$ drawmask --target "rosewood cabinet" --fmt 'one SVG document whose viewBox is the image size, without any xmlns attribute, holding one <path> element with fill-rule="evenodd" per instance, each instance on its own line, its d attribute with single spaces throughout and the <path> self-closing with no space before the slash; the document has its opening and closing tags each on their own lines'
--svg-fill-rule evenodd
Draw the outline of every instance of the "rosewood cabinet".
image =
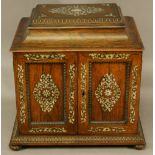
<svg viewBox="0 0 155 155">
<path fill-rule="evenodd" d="M 142 62 L 142 54 L 143 46 L 134 22 L 133 17 L 123 17 L 119 7 L 115 4 L 106 4 L 53 5 L 39 5 L 33 10 L 30 18 L 23 18 L 20 23 L 15 36 L 11 49 L 13 53 L 13 59 L 15 82 L 17 115 L 10 143 L 10 148 L 15 150 L 19 149 L 23 146 L 48 146 L 81 145 L 130 145 L 134 146 L 138 149 L 142 149 L 145 145 L 145 141 L 140 122 L 139 115 L 140 85 Z"/>
</svg>

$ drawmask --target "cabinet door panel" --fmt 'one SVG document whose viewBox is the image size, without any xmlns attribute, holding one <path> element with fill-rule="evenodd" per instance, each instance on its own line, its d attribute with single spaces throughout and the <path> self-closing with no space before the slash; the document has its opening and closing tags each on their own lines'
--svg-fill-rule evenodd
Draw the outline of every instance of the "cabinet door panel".
<svg viewBox="0 0 155 155">
<path fill-rule="evenodd" d="M 138 114 L 139 98 L 140 75 L 141 69 L 141 55 L 139 54 L 119 53 L 99 53 L 81 54 L 79 59 L 81 63 L 79 65 L 80 72 L 79 83 L 79 102 L 78 119 L 79 121 L 78 130 L 80 134 L 112 134 L 121 133 L 119 134 L 136 133 L 137 131 Z"/>
<path fill-rule="evenodd" d="M 77 134 L 77 107 L 77 93 L 76 89 L 77 73 L 77 60 L 75 55 L 71 53 L 67 55 L 62 53 L 32 53 L 34 54 L 26 53 L 18 55 L 14 54 L 14 61 L 16 81 L 17 103 L 17 115 L 20 132 L 26 134 Z"/>
<path fill-rule="evenodd" d="M 100 121 L 104 122 L 108 121 L 112 122 L 119 121 L 125 121 L 125 112 L 126 106 L 125 102 L 126 98 L 124 97 L 120 97 L 121 94 L 121 96 L 125 96 L 125 90 L 126 80 L 129 79 L 125 77 L 126 73 L 126 68 L 129 63 L 127 64 L 121 62 L 116 64 L 117 63 L 102 62 L 104 63 L 98 62 L 94 63 L 89 63 L 89 92 L 89 101 L 91 114 L 90 117 L 90 121 L 96 123 L 94 122 L 99 122 L 100 124 Z"/>
<path fill-rule="evenodd" d="M 29 97 L 30 95 L 29 106 L 31 111 L 30 112 L 31 123 L 33 124 L 42 123 L 46 124 L 51 123 L 63 123 L 66 118 L 66 111 L 64 106 L 66 106 L 66 70 L 65 63 L 55 63 L 37 64 L 33 63 L 31 64 L 27 64 L 26 66 L 29 73 L 29 77 L 27 77 L 27 85 L 29 85 L 30 92 Z M 45 86 L 47 81 L 48 83 L 49 81 L 49 85 Z M 51 95 L 54 97 L 50 98 L 47 97 Z M 53 92 L 53 94 L 49 93 Z M 55 102 L 51 101 L 54 100 Z M 50 80 L 47 79 L 50 78 Z M 47 104 L 47 106 L 44 105 Z M 50 82 L 51 79 L 51 84 Z M 45 99 L 47 98 L 48 100 Z"/>
</svg>

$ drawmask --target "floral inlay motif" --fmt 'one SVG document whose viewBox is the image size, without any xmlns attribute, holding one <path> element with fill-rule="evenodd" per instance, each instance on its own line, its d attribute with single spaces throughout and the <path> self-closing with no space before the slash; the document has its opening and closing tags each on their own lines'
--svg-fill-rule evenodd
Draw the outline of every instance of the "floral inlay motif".
<svg viewBox="0 0 155 155">
<path fill-rule="evenodd" d="M 100 104 L 102 108 L 102 110 L 106 112 L 106 111 L 111 112 L 114 106 L 117 102 L 119 100 L 120 96 L 121 93 L 120 88 L 115 79 L 113 74 L 111 73 L 109 74 L 105 74 L 101 80 L 101 81 L 98 86 L 95 92 L 95 97 L 96 95 L 97 100 Z"/>
<path fill-rule="evenodd" d="M 46 74 L 42 74 L 40 79 L 38 83 L 35 85 L 33 93 L 35 98 L 39 104 L 43 112 L 50 112 L 53 108 L 60 94 L 60 92 L 54 82 L 51 76 L 52 75 Z"/>
<path fill-rule="evenodd" d="M 104 92 L 105 96 L 111 96 L 112 95 L 112 91 L 110 89 L 106 89 Z"/>
<path fill-rule="evenodd" d="M 104 9 L 102 8 L 97 7 L 93 7 L 78 5 L 69 5 L 67 6 L 66 6 L 58 8 L 53 8 L 49 10 L 49 12 L 59 14 L 69 15 L 76 16 L 86 15 L 100 12 L 104 11 Z"/>
</svg>

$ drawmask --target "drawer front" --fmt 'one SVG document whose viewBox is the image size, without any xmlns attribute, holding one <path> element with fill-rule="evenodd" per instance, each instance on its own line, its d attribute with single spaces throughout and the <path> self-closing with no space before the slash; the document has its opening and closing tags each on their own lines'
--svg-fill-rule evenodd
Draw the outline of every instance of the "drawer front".
<svg viewBox="0 0 155 155">
<path fill-rule="evenodd" d="M 136 133 L 137 131 L 139 99 L 140 76 L 141 70 L 141 55 L 139 54 L 122 53 L 112 52 L 105 53 L 97 53 L 81 54 L 79 60 L 80 60 L 79 69 L 79 103 L 78 116 L 79 128 L 78 130 L 80 134 L 111 134 Z"/>
<path fill-rule="evenodd" d="M 76 89 L 77 73 L 77 63 L 76 56 L 71 53 L 69 55 L 62 53 L 26 53 L 22 54 L 14 53 L 14 65 L 16 84 L 17 101 L 18 121 L 21 133 L 28 134 L 73 134 L 77 133 L 77 115 L 76 111 L 77 103 L 77 93 Z"/>
</svg>

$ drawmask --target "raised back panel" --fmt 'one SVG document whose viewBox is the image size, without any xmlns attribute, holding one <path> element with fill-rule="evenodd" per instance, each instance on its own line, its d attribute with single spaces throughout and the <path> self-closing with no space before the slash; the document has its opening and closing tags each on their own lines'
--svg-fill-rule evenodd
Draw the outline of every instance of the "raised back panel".
<svg viewBox="0 0 155 155">
<path fill-rule="evenodd" d="M 87 28 L 106 27 L 111 28 L 109 27 L 116 28 L 125 27 L 124 20 L 120 9 L 116 4 L 112 3 L 107 3 L 105 4 L 55 4 L 49 5 L 51 4 L 42 5 L 38 5 L 34 8 L 32 12 L 30 21 L 29 26 L 30 29 L 35 29 L 37 28 L 42 29 L 51 28 L 49 29 L 64 28 L 70 28 L 74 27 Z"/>
</svg>

